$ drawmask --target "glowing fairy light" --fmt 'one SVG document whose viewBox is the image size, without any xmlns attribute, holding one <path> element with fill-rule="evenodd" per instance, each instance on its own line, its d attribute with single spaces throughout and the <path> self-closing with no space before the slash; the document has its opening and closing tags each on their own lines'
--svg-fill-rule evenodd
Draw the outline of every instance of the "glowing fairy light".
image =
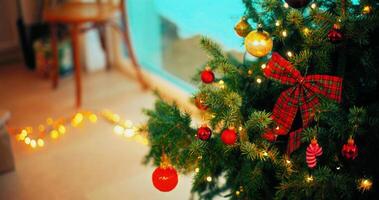
<svg viewBox="0 0 379 200">
<path fill-rule="evenodd" d="M 43 139 L 39 138 L 37 141 L 37 145 L 40 147 L 43 147 L 44 145 L 45 144 Z"/>
</svg>

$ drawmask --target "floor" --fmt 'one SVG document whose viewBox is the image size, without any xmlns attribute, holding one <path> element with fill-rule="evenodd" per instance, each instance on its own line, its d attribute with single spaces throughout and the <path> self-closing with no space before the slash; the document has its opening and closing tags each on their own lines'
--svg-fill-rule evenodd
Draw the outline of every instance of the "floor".
<svg viewBox="0 0 379 200">
<path fill-rule="evenodd" d="M 38 149 L 32 149 L 20 143 L 12 135 L 12 144 L 16 165 L 16 171 L 0 175 L 0 199 L 12 200 L 35 199 L 94 199 L 190 199 L 191 177 L 180 176 L 178 186 L 174 191 L 167 193 L 161 193 L 152 186 L 151 175 L 154 167 L 140 164 L 148 150 L 148 147 L 134 141 L 123 138 L 112 133 L 112 126 L 103 120 L 99 120 L 96 124 L 85 124 L 82 128 L 68 129 L 67 133 L 57 140 L 47 140 L 45 147 Z M 70 116 L 76 111 L 74 104 L 74 86 L 72 77 L 62 78 L 58 90 L 52 90 L 49 81 L 41 78 L 21 65 L 16 63 L 15 65 L 0 66 L 0 109 L 8 109 L 12 115 L 8 125 L 12 128 L 30 126 L 36 127 L 48 117 Z M 84 73 L 83 86 L 83 109 L 96 110 L 107 108 L 136 123 L 142 123 L 147 118 L 141 113 L 141 109 L 151 107 L 154 102 L 154 96 L 149 92 L 142 92 L 138 84 L 113 69 L 109 72 Z"/>
</svg>

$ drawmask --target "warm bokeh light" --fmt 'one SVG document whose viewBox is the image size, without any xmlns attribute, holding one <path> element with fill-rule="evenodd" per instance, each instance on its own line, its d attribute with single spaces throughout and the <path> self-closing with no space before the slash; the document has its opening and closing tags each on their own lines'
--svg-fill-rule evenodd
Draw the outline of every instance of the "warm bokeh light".
<svg viewBox="0 0 379 200">
<path fill-rule="evenodd" d="M 90 122 L 95 123 L 97 122 L 97 115 L 95 114 L 90 114 L 88 118 Z"/>
<path fill-rule="evenodd" d="M 373 184 L 371 180 L 369 179 L 361 179 L 359 180 L 358 189 L 362 191 L 366 191 L 370 190 Z"/>
<path fill-rule="evenodd" d="M 39 147 L 43 147 L 44 145 L 45 144 L 43 139 L 39 138 L 37 141 L 37 143 Z"/>
</svg>

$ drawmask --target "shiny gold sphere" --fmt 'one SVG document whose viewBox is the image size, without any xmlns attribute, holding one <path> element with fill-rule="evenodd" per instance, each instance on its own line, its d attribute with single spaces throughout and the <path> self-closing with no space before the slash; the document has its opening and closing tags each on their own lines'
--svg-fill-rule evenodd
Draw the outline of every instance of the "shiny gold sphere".
<svg viewBox="0 0 379 200">
<path fill-rule="evenodd" d="M 250 25 L 245 18 L 243 18 L 235 25 L 234 29 L 238 36 L 239 35 L 241 37 L 246 37 L 249 33 L 251 31 L 251 27 Z"/>
<path fill-rule="evenodd" d="M 261 57 L 265 56 L 269 53 L 270 53 L 273 47 L 273 41 L 269 34 L 267 33 L 268 32 L 255 30 L 256 31 L 252 31 L 246 36 L 245 41 L 245 47 L 248 52 L 252 55 L 256 57 Z"/>
</svg>

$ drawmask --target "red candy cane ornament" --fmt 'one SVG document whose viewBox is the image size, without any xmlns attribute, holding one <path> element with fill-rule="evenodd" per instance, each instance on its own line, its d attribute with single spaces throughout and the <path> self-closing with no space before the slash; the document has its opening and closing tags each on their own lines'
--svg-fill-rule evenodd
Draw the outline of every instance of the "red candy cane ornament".
<svg viewBox="0 0 379 200">
<path fill-rule="evenodd" d="M 307 147 L 306 152 L 306 161 L 309 168 L 315 168 L 317 164 L 317 160 L 316 157 L 321 156 L 323 152 L 322 149 L 322 147 L 320 147 L 316 139 L 312 139 L 311 144 Z"/>
</svg>

